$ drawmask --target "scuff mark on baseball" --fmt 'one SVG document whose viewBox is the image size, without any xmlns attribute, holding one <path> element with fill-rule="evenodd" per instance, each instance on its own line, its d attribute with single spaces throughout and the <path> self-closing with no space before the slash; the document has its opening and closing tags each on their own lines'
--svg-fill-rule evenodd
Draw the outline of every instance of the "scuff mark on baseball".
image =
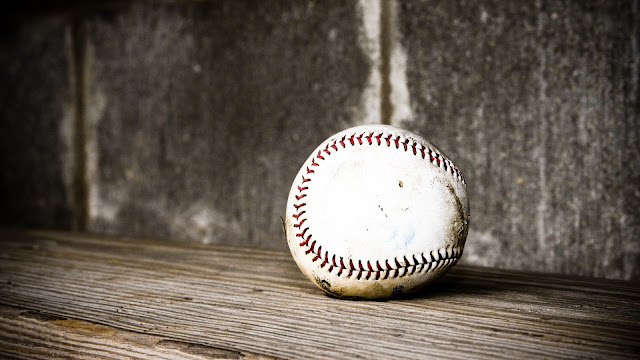
<svg viewBox="0 0 640 360">
<path fill-rule="evenodd" d="M 440 150 L 423 138 L 408 131 L 387 125 L 366 125 L 348 129 L 332 136 L 317 147 L 302 166 L 295 178 L 289 196 L 283 226 L 285 236 L 293 257 L 301 271 L 314 283 L 328 294 L 341 298 L 385 299 L 414 292 L 442 275 L 460 259 L 469 229 L 470 212 L 465 180 L 457 167 Z"/>
</svg>

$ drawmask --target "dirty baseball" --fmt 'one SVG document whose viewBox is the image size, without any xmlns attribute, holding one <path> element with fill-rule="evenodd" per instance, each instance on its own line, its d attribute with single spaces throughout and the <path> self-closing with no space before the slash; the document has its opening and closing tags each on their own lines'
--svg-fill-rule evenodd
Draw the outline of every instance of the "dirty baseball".
<svg viewBox="0 0 640 360">
<path fill-rule="evenodd" d="M 457 167 L 438 149 L 420 136 L 399 128 L 383 125 L 365 125 L 348 129 L 332 136 L 315 149 L 302 166 L 295 178 L 289 195 L 284 222 L 286 238 L 293 257 L 301 271 L 316 285 L 330 295 L 341 298 L 383 299 L 414 292 L 442 275 L 460 259 L 468 232 L 470 215 L 465 180 Z"/>
</svg>

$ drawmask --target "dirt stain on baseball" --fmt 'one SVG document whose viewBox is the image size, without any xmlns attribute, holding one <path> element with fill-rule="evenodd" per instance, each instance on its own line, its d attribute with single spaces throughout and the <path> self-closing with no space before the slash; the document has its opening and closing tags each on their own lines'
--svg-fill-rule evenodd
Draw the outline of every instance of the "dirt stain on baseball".
<svg viewBox="0 0 640 360">
<path fill-rule="evenodd" d="M 329 290 L 331 286 L 329 282 L 328 281 L 323 279 L 319 283 L 323 289 L 328 290 Z"/>
<path fill-rule="evenodd" d="M 464 245 L 468 233 L 469 227 L 468 228 L 469 220 L 469 214 L 465 214 L 465 209 L 454 189 L 450 184 L 445 185 L 454 199 L 454 204 L 456 212 L 460 218 L 460 222 L 456 221 L 453 225 L 452 232 L 452 238 L 455 238 L 459 245 Z"/>
<path fill-rule="evenodd" d="M 343 292 L 336 289 L 331 289 L 331 285 L 328 281 L 324 279 L 320 279 L 319 277 L 315 277 L 315 281 L 325 293 L 331 297 L 339 298 L 341 299 L 348 298 L 346 299 L 350 298 L 345 296 Z"/>
<path fill-rule="evenodd" d="M 379 203 L 378 206 L 381 211 L 382 211 L 386 218 L 387 217 L 388 219 L 388 216 L 386 212 L 385 212 L 383 208 Z"/>
</svg>

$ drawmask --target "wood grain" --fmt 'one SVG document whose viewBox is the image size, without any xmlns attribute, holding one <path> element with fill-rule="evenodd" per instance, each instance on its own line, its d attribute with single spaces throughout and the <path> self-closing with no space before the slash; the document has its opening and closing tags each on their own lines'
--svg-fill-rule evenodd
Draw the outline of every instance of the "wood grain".
<svg viewBox="0 0 640 360">
<path fill-rule="evenodd" d="M 0 305 L 0 346 L 2 357 L 41 359 L 65 358 L 102 359 L 125 358 L 130 359 L 173 359 L 177 358 L 198 360 L 207 359 L 268 359 L 263 356 L 214 348 L 207 346 L 172 340 L 157 336 L 128 331 L 84 321 L 49 314 L 37 311 L 27 311 L 12 307 Z"/>
<path fill-rule="evenodd" d="M 220 349 L 234 354 L 296 359 L 356 358 L 603 358 L 638 358 L 640 350 L 640 286 L 629 282 L 504 271 L 458 265 L 438 283 L 414 297 L 385 302 L 347 301 L 327 297 L 302 276 L 288 253 L 254 249 L 49 232 L 1 231 L 0 236 L 0 303 L 10 307 L 0 307 L 0 352 L 3 356 L 30 357 L 26 349 L 51 347 L 81 357 L 92 343 L 105 351 L 99 354 L 105 358 L 132 357 L 162 357 L 167 350 L 175 358 L 196 356 L 184 349 Z M 83 325 L 65 327 L 59 323 L 69 319 Z M 23 315 L 45 313 L 44 320 Z M 136 335 L 153 337 L 133 342 Z M 31 345 L 19 345 L 28 339 Z M 116 339 L 114 334 L 128 334 Z"/>
</svg>

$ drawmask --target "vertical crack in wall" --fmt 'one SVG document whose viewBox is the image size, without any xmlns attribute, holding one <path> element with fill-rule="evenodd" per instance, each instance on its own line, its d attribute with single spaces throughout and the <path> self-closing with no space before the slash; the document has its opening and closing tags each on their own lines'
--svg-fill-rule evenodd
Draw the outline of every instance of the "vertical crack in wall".
<svg viewBox="0 0 640 360">
<path fill-rule="evenodd" d="M 391 5 L 391 0 L 380 0 L 380 31 L 379 35 L 380 45 L 380 64 L 381 84 L 380 95 L 381 107 L 380 105 L 381 114 L 380 118 L 382 124 L 391 124 L 391 119 L 393 112 L 393 105 L 391 101 L 391 94 L 392 90 L 391 83 L 391 58 L 392 42 Z"/>
<path fill-rule="evenodd" d="M 360 0 L 358 4 L 359 14 L 362 18 L 362 25 L 358 41 L 361 48 L 369 59 L 371 68 L 368 83 L 363 92 L 360 118 L 359 122 L 367 124 L 388 124 L 402 126 L 402 121 L 413 119 L 410 105 L 408 85 L 406 77 L 407 57 L 401 45 L 400 33 L 397 27 L 398 21 L 397 3 L 393 0 L 380 0 L 376 1 Z"/>
<path fill-rule="evenodd" d="M 73 216 L 72 229 L 76 231 L 85 231 L 87 227 L 88 217 L 88 187 L 87 180 L 86 129 L 87 82 L 86 69 L 86 60 L 88 36 L 87 35 L 88 26 L 84 19 L 77 18 L 73 21 L 72 30 L 72 69 L 74 81 L 75 108 L 74 121 L 74 155 L 75 169 L 73 181 L 73 189 L 74 193 L 73 200 Z"/>
<path fill-rule="evenodd" d="M 394 0 L 389 2 L 389 9 L 387 17 L 389 25 L 386 33 L 389 39 L 388 44 L 388 49 L 389 73 L 385 76 L 388 80 L 390 85 L 390 93 L 386 95 L 389 99 L 390 106 L 389 113 L 390 118 L 389 122 L 391 125 L 402 126 L 404 122 L 413 120 L 413 116 L 410 103 L 409 85 L 407 79 L 407 54 L 402 46 L 402 34 L 399 25 L 401 22 L 398 18 L 399 16 L 398 3 Z"/>
<path fill-rule="evenodd" d="M 363 90 L 361 97 L 361 103 L 356 122 L 363 124 L 377 124 L 381 123 L 381 97 L 380 93 L 382 80 L 380 70 L 381 55 L 380 54 L 380 21 L 381 17 L 380 12 L 381 1 L 359 0 L 357 9 L 362 21 L 360 30 L 358 36 L 358 43 L 363 52 L 369 60 L 369 74 L 367 84 Z"/>
</svg>

